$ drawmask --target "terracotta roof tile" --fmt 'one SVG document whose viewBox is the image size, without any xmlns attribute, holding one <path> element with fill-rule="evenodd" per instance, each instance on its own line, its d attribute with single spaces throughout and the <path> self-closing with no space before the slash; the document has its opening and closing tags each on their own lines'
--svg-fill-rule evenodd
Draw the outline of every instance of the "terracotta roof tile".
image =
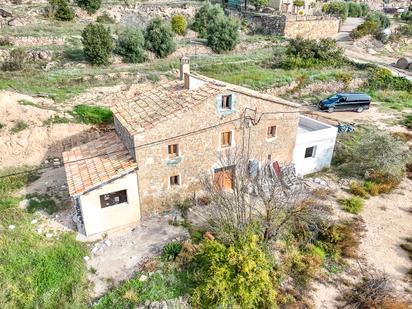
<svg viewBox="0 0 412 309">
<path fill-rule="evenodd" d="M 132 134 L 137 133 L 139 129 L 152 127 L 156 124 L 174 115 L 179 112 L 186 111 L 198 104 L 222 91 L 226 88 L 224 85 L 218 85 L 211 82 L 207 82 L 195 89 L 189 90 L 184 88 L 183 82 L 179 80 L 175 80 L 163 84 L 149 91 L 138 95 L 137 99 L 124 101 L 114 104 L 113 112 L 117 118 L 128 131 Z"/>
<path fill-rule="evenodd" d="M 111 132 L 106 134 L 91 142 L 81 145 L 63 153 L 63 160 L 67 179 L 68 187 L 70 195 L 79 195 L 90 189 L 95 187 L 114 177 L 122 175 L 137 168 L 137 164 L 133 159 L 115 132 Z"/>
</svg>

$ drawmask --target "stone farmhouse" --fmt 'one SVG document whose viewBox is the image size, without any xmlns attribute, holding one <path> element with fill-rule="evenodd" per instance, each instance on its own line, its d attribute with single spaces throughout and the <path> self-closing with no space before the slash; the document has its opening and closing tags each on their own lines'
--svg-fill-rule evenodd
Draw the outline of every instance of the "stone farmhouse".
<svg viewBox="0 0 412 309">
<path fill-rule="evenodd" d="M 242 87 L 229 84 L 191 73 L 188 58 L 181 58 L 180 79 L 161 84 L 150 91 L 140 94 L 132 101 L 118 102 L 113 108 L 115 131 L 63 153 L 63 157 L 69 192 L 74 200 L 79 231 L 88 236 L 135 225 L 142 216 L 158 212 L 177 197 L 192 196 L 201 190 L 199 182 L 201 173 L 206 173 L 223 189 L 231 189 L 233 166 L 223 166 L 218 158 L 219 154 L 238 148 L 247 149 L 251 160 L 259 162 L 273 161 L 282 166 L 294 163 L 299 175 L 314 172 L 330 165 L 336 136 L 336 128 L 300 115 L 298 104 Z"/>
</svg>

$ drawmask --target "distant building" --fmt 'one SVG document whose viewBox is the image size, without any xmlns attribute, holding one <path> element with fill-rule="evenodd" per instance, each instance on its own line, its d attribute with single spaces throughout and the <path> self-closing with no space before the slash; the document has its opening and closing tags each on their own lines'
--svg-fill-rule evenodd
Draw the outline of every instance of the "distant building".
<svg viewBox="0 0 412 309">
<path fill-rule="evenodd" d="M 313 139 L 305 145 L 298 135 L 307 131 L 299 127 L 300 123 L 307 129 L 312 119 L 299 117 L 298 104 L 251 90 L 190 73 L 188 58 L 183 58 L 181 63 L 180 79 L 164 83 L 149 91 L 139 95 L 133 100 L 117 103 L 113 108 L 115 131 L 96 140 L 63 153 L 69 191 L 75 202 L 79 227 L 87 236 L 136 224 L 142 215 L 149 215 L 160 210 L 177 197 L 191 196 L 200 190 L 199 178 L 201 173 L 209 173 L 221 189 L 231 189 L 233 166 L 222 166 L 218 159 L 219 154 L 237 148 L 247 149 L 253 161 L 277 161 L 280 166 L 296 163 L 301 174 L 316 171 L 330 164 L 329 151 L 327 159 L 317 160 L 317 156 L 323 156 L 322 139 Z M 295 146 L 297 140 L 300 147 L 316 147 L 317 151 L 311 153 L 310 159 L 304 154 L 299 154 Z M 301 164 L 305 165 L 305 161 L 310 163 L 310 168 L 300 168 Z M 333 145 L 328 145 L 328 150 L 333 151 Z M 317 122 L 314 127 L 322 125 Z M 315 163 L 320 162 L 321 168 Z"/>
</svg>

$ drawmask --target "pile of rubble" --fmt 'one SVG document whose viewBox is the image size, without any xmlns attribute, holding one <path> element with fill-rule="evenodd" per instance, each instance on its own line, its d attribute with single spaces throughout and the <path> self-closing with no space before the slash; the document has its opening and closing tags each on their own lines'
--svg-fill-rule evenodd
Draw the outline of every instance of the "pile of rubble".
<svg viewBox="0 0 412 309">
<path fill-rule="evenodd" d="M 137 309 L 182 309 L 191 308 L 191 307 L 188 302 L 188 296 L 181 296 L 181 297 L 164 301 L 147 301 L 143 304 L 137 307 Z"/>
</svg>

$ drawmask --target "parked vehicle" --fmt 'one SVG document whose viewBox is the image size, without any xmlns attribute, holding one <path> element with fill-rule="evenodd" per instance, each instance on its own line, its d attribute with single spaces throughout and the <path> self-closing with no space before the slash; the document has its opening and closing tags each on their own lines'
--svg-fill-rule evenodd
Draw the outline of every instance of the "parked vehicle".
<svg viewBox="0 0 412 309">
<path fill-rule="evenodd" d="M 371 98 L 368 94 L 362 93 L 338 93 L 326 99 L 320 101 L 319 105 L 319 109 L 330 112 L 339 111 L 352 111 L 361 112 L 364 110 L 369 108 L 371 102 Z"/>
</svg>

